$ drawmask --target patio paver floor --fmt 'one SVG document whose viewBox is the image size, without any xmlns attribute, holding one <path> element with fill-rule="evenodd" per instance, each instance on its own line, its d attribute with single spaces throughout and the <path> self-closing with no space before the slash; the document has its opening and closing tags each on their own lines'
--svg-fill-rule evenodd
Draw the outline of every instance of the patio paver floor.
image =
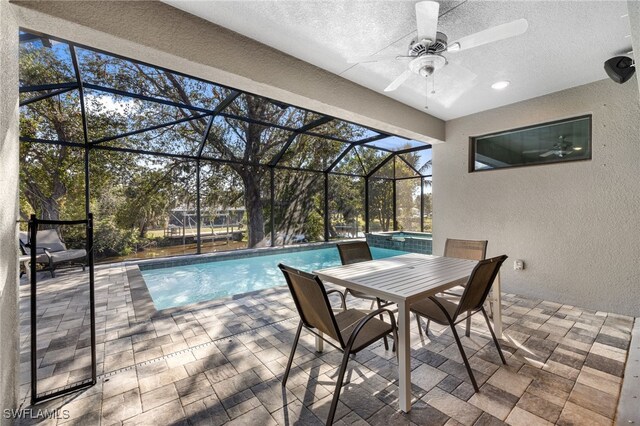
<svg viewBox="0 0 640 426">
<path fill-rule="evenodd" d="M 243 297 L 227 299 L 161 311 L 148 320 L 136 316 L 123 263 L 96 267 L 96 301 L 98 384 L 87 390 L 29 408 L 29 285 L 21 285 L 21 408 L 68 410 L 62 419 L 22 419 L 20 425 L 39 421 L 49 424 L 250 424 L 324 424 L 342 354 L 326 345 L 324 354 L 315 353 L 313 336 L 303 333 L 286 390 L 280 383 L 299 318 L 285 286 Z M 382 342 L 360 353 L 349 363 L 348 383 L 342 390 L 335 424 L 442 424 L 453 425 L 528 424 L 613 424 L 633 322 L 633 318 L 507 294 L 503 296 L 504 337 L 502 343 L 508 365 L 502 365 L 481 316 L 474 316 L 471 337 L 462 339 L 481 391 L 474 393 L 449 329 L 432 324 L 430 335 L 422 340 L 412 320 L 412 375 L 414 407 L 409 415 L 397 410 L 397 366 L 393 352 L 384 350 Z M 42 273 L 38 298 L 38 359 L 39 393 L 73 383 L 90 376 L 88 293 L 87 275 L 76 269 L 60 272 L 55 280 Z M 349 298 L 348 305 L 368 308 L 368 303 Z"/>
</svg>

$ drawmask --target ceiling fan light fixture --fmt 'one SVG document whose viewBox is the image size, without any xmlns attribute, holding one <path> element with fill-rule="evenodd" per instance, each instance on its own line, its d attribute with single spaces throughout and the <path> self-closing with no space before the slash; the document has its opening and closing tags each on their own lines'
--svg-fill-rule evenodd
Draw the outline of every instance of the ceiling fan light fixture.
<svg viewBox="0 0 640 426">
<path fill-rule="evenodd" d="M 574 147 L 573 148 L 574 151 L 579 151 L 583 149 L 583 148 L 579 146 L 576 146 Z"/>
<path fill-rule="evenodd" d="M 455 42 L 447 47 L 447 51 L 453 52 L 451 51 L 456 51 L 460 50 L 461 45 L 457 42 Z"/>
<path fill-rule="evenodd" d="M 491 87 L 492 89 L 497 90 L 502 90 L 509 86 L 511 83 L 510 81 L 504 80 L 502 81 L 498 81 L 492 84 Z"/>
</svg>

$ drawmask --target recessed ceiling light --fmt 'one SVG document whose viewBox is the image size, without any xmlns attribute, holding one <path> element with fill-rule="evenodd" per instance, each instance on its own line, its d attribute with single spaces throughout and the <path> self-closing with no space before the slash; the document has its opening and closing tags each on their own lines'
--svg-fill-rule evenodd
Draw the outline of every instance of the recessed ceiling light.
<svg viewBox="0 0 640 426">
<path fill-rule="evenodd" d="M 506 81 L 498 81 L 491 85 L 492 88 L 496 90 L 501 90 L 509 86 L 510 85 L 510 81 Z"/>
</svg>

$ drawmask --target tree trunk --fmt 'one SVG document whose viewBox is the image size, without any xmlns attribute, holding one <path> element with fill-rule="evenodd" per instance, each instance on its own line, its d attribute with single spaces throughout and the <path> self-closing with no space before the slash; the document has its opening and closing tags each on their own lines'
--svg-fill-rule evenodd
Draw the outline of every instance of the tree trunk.
<svg viewBox="0 0 640 426">
<path fill-rule="evenodd" d="M 252 168 L 245 168 L 240 174 L 244 184 L 245 191 L 245 195 L 244 199 L 247 216 L 248 248 L 254 247 L 265 238 L 264 228 L 264 221 L 263 204 L 261 196 L 261 176 L 256 173 L 252 173 Z"/>
</svg>

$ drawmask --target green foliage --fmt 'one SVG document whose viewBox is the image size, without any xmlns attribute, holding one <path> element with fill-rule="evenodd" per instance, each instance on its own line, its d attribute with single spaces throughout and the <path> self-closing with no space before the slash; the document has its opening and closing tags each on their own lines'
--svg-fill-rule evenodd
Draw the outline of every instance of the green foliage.
<svg viewBox="0 0 640 426">
<path fill-rule="evenodd" d="M 118 226 L 111 217 L 106 220 L 96 221 L 94 229 L 94 248 L 96 257 L 101 258 L 101 257 L 122 256 L 127 255 L 132 253 L 136 244 L 138 241 L 135 229 L 129 229 Z"/>
</svg>

